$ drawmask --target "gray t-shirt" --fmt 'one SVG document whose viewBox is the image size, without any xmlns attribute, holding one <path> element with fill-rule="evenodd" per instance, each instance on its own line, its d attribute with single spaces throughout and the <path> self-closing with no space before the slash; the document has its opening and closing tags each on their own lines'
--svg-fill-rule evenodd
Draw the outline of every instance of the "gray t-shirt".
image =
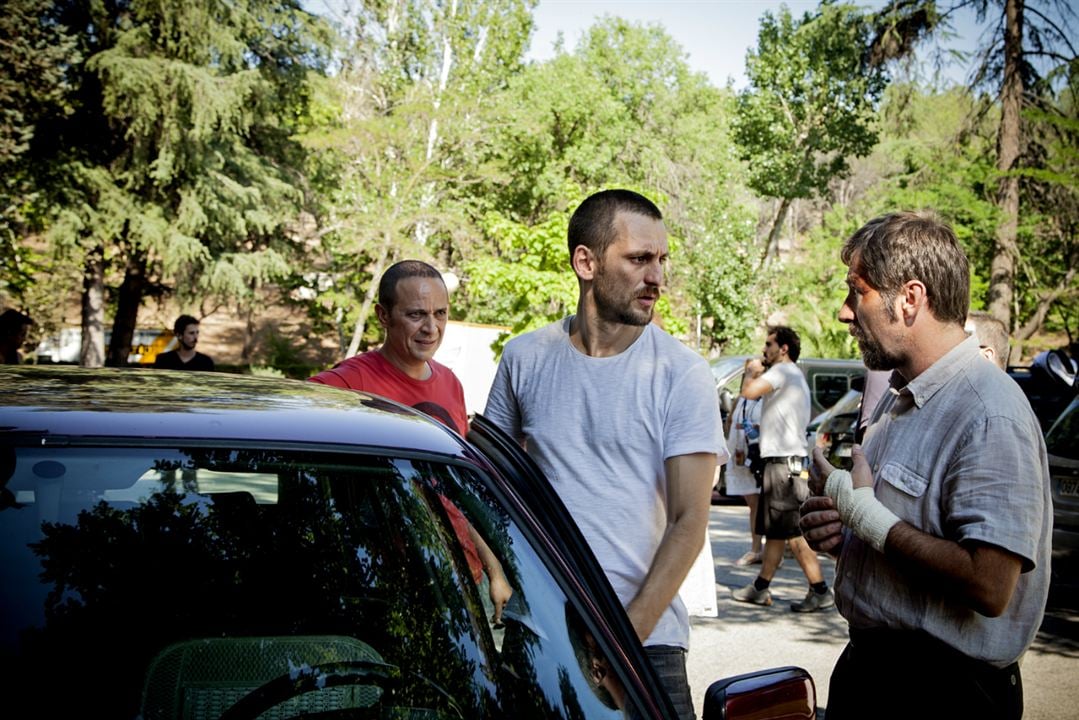
<svg viewBox="0 0 1079 720">
<path fill-rule="evenodd" d="M 895 514 L 923 532 L 959 543 L 974 541 L 995 545 L 1023 559 L 1022 573 L 1010 603 L 1002 615 L 991 619 L 957 603 L 945 582 L 921 580 L 893 565 L 889 559 L 847 531 L 836 571 L 835 593 L 838 609 L 854 628 L 881 627 L 922 630 L 970 656 L 1002 667 L 1018 659 L 1029 646 L 1040 626 L 1048 593 L 1052 514 L 1047 456 L 1039 423 L 1021 389 L 1000 369 L 980 356 L 976 338 L 966 339 L 904 387 L 902 377 L 893 373 L 892 389 L 884 394 L 864 437 L 865 456 L 873 471 L 875 496 Z"/>
<path fill-rule="evenodd" d="M 761 377 L 774 389 L 764 396 L 761 417 L 760 449 L 762 458 L 788 456 L 803 456 L 807 455 L 806 428 L 810 420 L 811 409 L 809 388 L 803 373 L 794 362 L 780 362 L 769 368 Z"/>
<path fill-rule="evenodd" d="M 568 334 L 571 317 L 509 341 L 497 370 L 484 415 L 524 445 L 551 482 L 581 530 L 624 606 L 635 597 L 667 528 L 667 488 L 664 465 L 666 458 L 695 453 L 716 453 L 721 464 L 727 457 L 721 433 L 717 395 L 709 366 L 703 358 L 654 325 L 646 326 L 641 336 L 625 351 L 613 357 L 589 357 L 572 346 Z M 677 594 L 645 644 L 688 647 L 689 626 L 685 607 Z"/>
</svg>

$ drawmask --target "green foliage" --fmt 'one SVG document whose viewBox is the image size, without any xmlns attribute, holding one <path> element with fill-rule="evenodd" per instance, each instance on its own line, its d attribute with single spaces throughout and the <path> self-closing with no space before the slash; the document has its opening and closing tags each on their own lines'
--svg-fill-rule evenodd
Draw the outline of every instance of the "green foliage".
<svg viewBox="0 0 1079 720">
<path fill-rule="evenodd" d="M 829 182 L 848 173 L 848 157 L 867 155 L 876 141 L 875 105 L 885 84 L 881 70 L 864 64 L 865 52 L 873 32 L 867 17 L 853 5 L 823 3 L 817 11 L 795 21 L 785 6 L 775 15 L 763 13 L 757 48 L 747 56 L 748 88 L 739 94 L 734 136 L 744 160 L 749 161 L 747 184 L 763 196 L 788 199 L 804 198 L 823 193 Z"/>
<path fill-rule="evenodd" d="M 320 156 L 319 188 L 324 198 L 320 219 L 324 229 L 318 273 L 305 276 L 318 290 L 311 307 L 323 321 L 336 323 L 342 338 L 351 335 L 350 352 L 359 347 L 371 310 L 374 280 L 390 263 L 409 256 L 429 260 L 445 271 L 454 266 L 459 246 L 478 233 L 477 216 L 466 193 L 487 174 L 479 150 L 489 138 L 484 115 L 476 111 L 488 94 L 498 91 L 518 69 L 531 27 L 531 0 L 463 0 L 453 3 L 412 0 L 391 6 L 380 3 L 364 4 L 345 31 L 346 44 L 337 74 L 320 88 L 320 121 L 305 134 L 304 143 Z"/>
<path fill-rule="evenodd" d="M 591 28 L 573 53 L 561 53 L 546 62 L 531 66 L 512 79 L 506 91 L 492 98 L 488 113 L 498 118 L 488 160 L 495 169 L 493 181 L 480 185 L 475 204 L 509 225 L 485 223 L 484 242 L 461 247 L 467 272 L 468 320 L 512 324 L 515 333 L 550 321 L 575 307 L 576 281 L 568 263 L 564 226 L 570 213 L 585 196 L 601 188 L 624 187 L 637 190 L 661 206 L 671 240 L 671 262 L 664 302 L 656 309 L 669 332 L 685 337 L 701 315 L 703 334 L 710 347 L 718 347 L 749 334 L 753 277 L 749 265 L 738 262 L 738 249 L 748 243 L 752 233 L 748 213 L 738 204 L 737 165 L 725 118 L 731 114 L 731 94 L 711 87 L 703 76 L 689 71 L 682 49 L 660 28 L 607 17 Z M 566 259 L 551 263 L 555 249 Z"/>
<path fill-rule="evenodd" d="M 40 256 L 20 241 L 25 234 L 40 229 L 43 209 L 37 186 L 38 167 L 25 159 L 38 132 L 38 124 L 49 118 L 62 117 L 71 110 L 66 95 L 65 64 L 79 61 L 74 41 L 67 29 L 49 21 L 46 11 L 51 3 L 46 0 L 9 0 L 0 14 L 0 295 L 11 295 L 26 301 L 34 283 L 35 268 L 42 262 Z"/>
<path fill-rule="evenodd" d="M 511 326 L 511 336 L 534 330 L 575 311 L 577 294 L 577 280 L 570 269 L 566 236 L 569 217 L 566 213 L 554 213 L 544 222 L 532 225 L 519 224 L 493 211 L 485 216 L 482 222 L 484 232 L 498 247 L 498 256 L 479 256 L 466 264 L 463 286 L 465 302 L 470 309 L 469 318 L 476 322 Z M 507 337 L 502 339 L 496 349 L 499 353 Z"/>
<path fill-rule="evenodd" d="M 43 115 L 21 163 L 33 170 L 43 216 L 48 219 L 52 260 L 41 269 L 56 281 L 67 279 L 66 264 L 81 262 L 101 248 L 105 262 L 102 278 L 125 313 L 117 313 L 114 340 L 132 328 L 143 294 L 175 293 L 184 304 L 203 303 L 210 308 L 230 299 L 248 302 L 257 287 L 280 278 L 301 250 L 289 228 L 305 202 L 301 182 L 302 150 L 290 137 L 301 123 L 307 103 L 306 75 L 321 68 L 325 28 L 293 0 L 247 0 L 240 2 L 161 3 L 150 0 L 110 3 L 87 0 L 54 0 L 35 4 L 41 28 L 70 28 L 62 56 L 42 55 L 50 61 L 49 90 L 40 95 L 62 110 Z M 58 296 L 79 288 L 82 278 L 75 273 L 73 286 L 51 288 Z"/>
</svg>

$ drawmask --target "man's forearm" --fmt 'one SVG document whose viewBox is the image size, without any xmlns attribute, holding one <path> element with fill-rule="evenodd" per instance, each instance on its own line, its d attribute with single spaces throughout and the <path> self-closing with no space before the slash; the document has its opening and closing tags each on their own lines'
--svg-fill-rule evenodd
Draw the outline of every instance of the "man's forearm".
<svg viewBox="0 0 1079 720">
<path fill-rule="evenodd" d="M 979 543 L 965 545 L 924 532 L 897 517 L 875 497 L 871 486 L 851 487 L 851 474 L 836 470 L 828 478 L 824 491 L 835 501 L 841 519 L 855 534 L 909 573 L 923 577 L 924 581 L 946 589 L 970 609 L 989 617 L 999 616 L 1008 605 L 1021 569 L 1021 560 L 1013 554 L 995 546 Z"/>
<path fill-rule="evenodd" d="M 641 641 L 647 639 L 679 590 L 701 550 L 707 531 L 708 517 L 706 513 L 684 516 L 669 528 L 654 557 L 651 566 L 639 591 L 627 607 L 627 613 Z"/>
</svg>

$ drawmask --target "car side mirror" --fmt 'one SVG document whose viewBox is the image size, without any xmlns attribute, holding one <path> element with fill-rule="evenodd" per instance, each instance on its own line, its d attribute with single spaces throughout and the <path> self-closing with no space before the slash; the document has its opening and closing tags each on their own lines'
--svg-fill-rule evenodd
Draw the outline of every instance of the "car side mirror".
<svg viewBox="0 0 1079 720">
<path fill-rule="evenodd" d="M 815 684 L 807 671 L 798 667 L 788 666 L 754 672 L 716 681 L 708 689 L 705 697 L 703 716 L 704 720 L 748 720 L 752 718 L 784 718 L 788 720 L 816 720 Z"/>
</svg>

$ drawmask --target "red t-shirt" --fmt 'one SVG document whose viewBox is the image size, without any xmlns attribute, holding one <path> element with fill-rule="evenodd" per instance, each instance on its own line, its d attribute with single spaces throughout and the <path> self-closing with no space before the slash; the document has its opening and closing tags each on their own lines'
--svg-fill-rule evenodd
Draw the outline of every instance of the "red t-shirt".
<svg viewBox="0 0 1079 720">
<path fill-rule="evenodd" d="M 462 385 L 451 369 L 432 360 L 428 362 L 432 374 L 425 380 L 418 380 L 409 376 L 391 363 L 378 351 L 370 351 L 347 359 L 330 369 L 311 377 L 310 381 L 342 388 L 371 392 L 412 407 L 432 416 L 462 435 L 467 433 L 468 421 Z"/>
<path fill-rule="evenodd" d="M 433 417 L 462 435 L 467 434 L 468 422 L 462 385 L 451 369 L 432 360 L 428 362 L 432 374 L 425 380 L 418 380 L 409 376 L 391 363 L 378 351 L 370 351 L 347 359 L 330 369 L 311 377 L 309 381 L 341 388 L 373 393 L 412 407 Z M 443 496 L 439 495 L 467 559 L 474 581 L 479 583 L 482 578 L 483 566 L 469 534 L 467 521 L 458 508 Z"/>
</svg>

